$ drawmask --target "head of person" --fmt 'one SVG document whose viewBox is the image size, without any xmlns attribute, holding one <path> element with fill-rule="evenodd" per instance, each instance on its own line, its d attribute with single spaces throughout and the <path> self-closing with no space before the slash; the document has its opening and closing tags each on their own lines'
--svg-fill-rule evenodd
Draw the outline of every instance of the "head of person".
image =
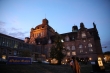
<svg viewBox="0 0 110 73">
<path fill-rule="evenodd" d="M 72 56 L 72 59 L 75 60 L 75 56 Z"/>
</svg>

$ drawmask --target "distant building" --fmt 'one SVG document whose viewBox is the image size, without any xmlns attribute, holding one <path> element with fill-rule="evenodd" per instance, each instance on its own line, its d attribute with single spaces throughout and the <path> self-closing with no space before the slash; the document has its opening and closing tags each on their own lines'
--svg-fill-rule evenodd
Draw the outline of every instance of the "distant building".
<svg viewBox="0 0 110 73">
<path fill-rule="evenodd" d="M 78 59 L 82 60 L 82 61 L 86 59 L 91 60 L 97 60 L 98 56 L 99 57 L 103 58 L 102 50 L 101 46 L 100 39 L 97 28 L 96 27 L 95 23 L 93 23 L 93 28 L 87 29 L 82 22 L 81 24 L 80 22 L 80 26 L 79 30 L 78 28 L 75 24 L 72 28 L 72 32 L 71 32 L 60 34 L 63 38 L 62 39 L 65 48 L 69 50 L 67 51 L 66 52 L 66 56 L 64 60 L 70 59 L 72 56 L 76 56 Z M 42 51 L 40 52 L 42 55 L 42 57 L 44 60 L 49 58 L 50 56 L 50 49 L 51 47 L 54 43 L 55 34 L 57 34 L 57 32 L 55 32 L 55 31 L 50 25 L 49 27 L 48 20 L 46 18 L 42 20 L 42 24 L 39 25 L 34 28 L 31 28 L 30 35 L 29 43 L 32 44 L 33 44 L 37 45 L 37 49 L 39 49 Z"/>
<path fill-rule="evenodd" d="M 38 50 L 34 49 L 37 47 L 36 46 L 31 44 L 25 43 L 26 42 L 29 42 L 27 41 L 24 42 L 24 41 L 20 39 L 15 38 L 4 34 L 0 33 L 0 61 L 6 61 L 7 60 L 9 56 L 21 56 L 22 51 L 25 50 L 29 50 L 31 52 L 32 58 L 34 61 L 33 55 L 33 51 L 35 52 Z"/>
</svg>

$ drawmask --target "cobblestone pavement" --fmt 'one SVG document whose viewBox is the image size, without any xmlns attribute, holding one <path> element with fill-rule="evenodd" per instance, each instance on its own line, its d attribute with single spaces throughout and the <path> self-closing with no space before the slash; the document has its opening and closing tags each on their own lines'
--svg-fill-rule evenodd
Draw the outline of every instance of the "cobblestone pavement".
<svg viewBox="0 0 110 73">
<path fill-rule="evenodd" d="M 39 63 L 34 63 L 31 65 L 12 65 L 0 64 L 0 73 L 73 73 L 70 66 L 68 65 L 51 65 Z M 82 65 L 81 68 L 81 73 L 90 73 L 92 69 L 91 65 Z M 110 70 L 108 70 L 107 69 L 106 73 L 110 73 Z M 109 67 L 107 68 L 109 69 Z"/>
<path fill-rule="evenodd" d="M 37 64 L 27 65 L 9 65 L 1 64 L 0 67 L 0 73 L 72 73 L 72 71 L 70 67 L 71 66 L 65 65 L 51 65 L 41 64 L 35 63 Z"/>
</svg>

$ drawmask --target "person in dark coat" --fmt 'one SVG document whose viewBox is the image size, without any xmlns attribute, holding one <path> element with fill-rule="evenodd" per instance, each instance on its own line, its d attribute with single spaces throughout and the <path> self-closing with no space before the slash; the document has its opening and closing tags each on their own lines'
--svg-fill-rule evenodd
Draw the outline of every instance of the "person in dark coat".
<svg viewBox="0 0 110 73">
<path fill-rule="evenodd" d="M 73 55 L 72 60 L 70 63 L 70 65 L 73 71 L 73 73 L 80 73 L 80 66 L 78 62 Z"/>
</svg>

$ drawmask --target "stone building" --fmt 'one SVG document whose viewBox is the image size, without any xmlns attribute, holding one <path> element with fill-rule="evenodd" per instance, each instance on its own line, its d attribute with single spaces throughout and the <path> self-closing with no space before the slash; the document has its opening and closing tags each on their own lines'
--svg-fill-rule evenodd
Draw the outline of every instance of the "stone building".
<svg viewBox="0 0 110 73">
<path fill-rule="evenodd" d="M 76 56 L 79 60 L 84 61 L 85 59 L 90 60 L 97 60 L 98 56 L 99 57 L 103 58 L 102 50 L 101 46 L 100 39 L 97 28 L 94 22 L 93 24 L 93 28 L 89 28 L 89 29 L 85 27 L 83 23 L 80 23 L 80 27 L 78 30 L 78 28 L 75 24 L 72 28 L 72 31 L 67 33 L 60 34 L 62 37 L 62 39 L 64 46 L 68 51 L 66 51 L 66 58 L 65 56 L 64 61 L 66 61 L 72 57 L 72 56 Z M 37 49 L 39 49 L 39 53 L 41 53 L 42 60 L 48 59 L 50 56 L 50 51 L 51 47 L 54 43 L 55 34 L 57 34 L 57 32 L 55 32 L 55 30 L 47 23 L 49 22 L 46 18 L 42 20 L 42 24 L 39 25 L 34 28 L 31 28 L 30 34 L 30 38 L 28 38 L 28 42 L 29 44 L 33 44 L 37 46 Z M 39 55 L 35 53 L 34 55 Z"/>
<path fill-rule="evenodd" d="M 25 37 L 24 41 L 7 35 L 0 33 L 0 60 L 3 59 L 7 59 L 9 55 L 10 56 L 19 56 L 21 51 L 25 49 L 29 49 L 31 52 L 31 56 L 34 61 L 41 60 L 45 60 L 50 58 L 50 50 L 52 45 L 54 44 L 55 34 L 59 34 L 49 25 L 49 22 L 46 18 L 42 20 L 42 24 L 39 25 L 34 28 L 31 28 L 30 35 L 30 37 Z M 88 60 L 92 61 L 97 60 L 98 57 L 101 57 L 103 60 L 103 55 L 101 46 L 100 39 L 97 28 L 94 22 L 93 24 L 93 28 L 89 28 L 89 29 L 85 27 L 83 23 L 80 23 L 80 28 L 77 27 L 77 25 L 74 25 L 72 28 L 72 30 L 73 31 L 61 34 L 60 34 L 62 38 L 61 42 L 62 41 L 64 45 L 63 47 L 67 49 L 66 53 L 66 57 L 63 60 L 63 62 L 65 62 L 71 58 L 72 56 L 76 56 L 77 59 L 81 61 Z"/>
</svg>

